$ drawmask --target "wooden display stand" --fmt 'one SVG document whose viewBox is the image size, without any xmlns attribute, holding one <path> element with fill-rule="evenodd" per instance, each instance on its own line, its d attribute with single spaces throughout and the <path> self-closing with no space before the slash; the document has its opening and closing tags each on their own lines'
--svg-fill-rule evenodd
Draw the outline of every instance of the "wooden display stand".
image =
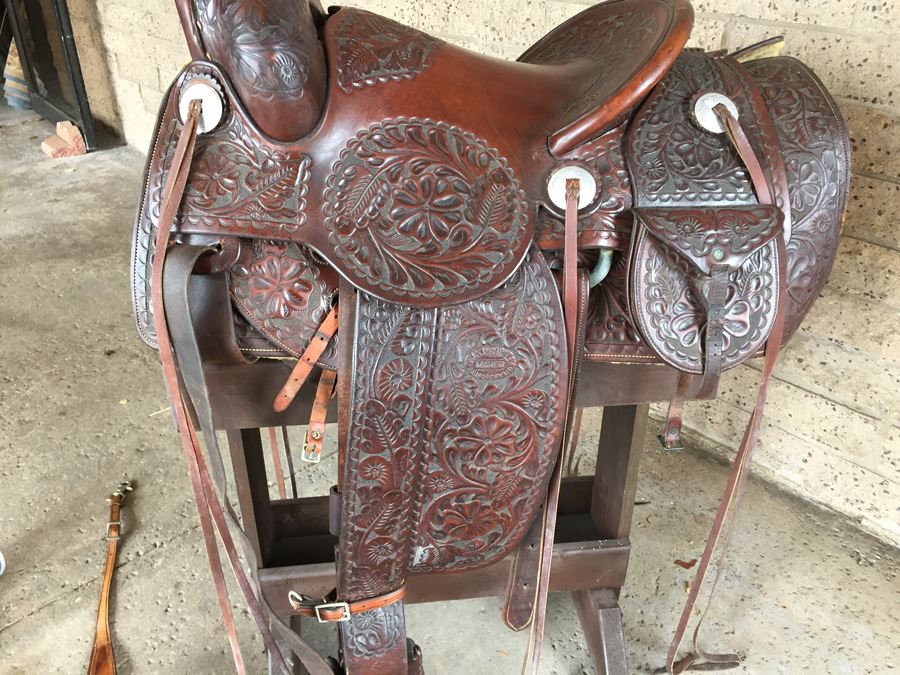
<svg viewBox="0 0 900 675">
<path fill-rule="evenodd" d="M 676 372 L 666 367 L 644 364 L 583 363 L 577 407 L 604 407 L 597 454 L 595 475 L 563 479 L 550 579 L 550 592 L 571 592 L 597 672 L 606 675 L 628 673 L 618 596 L 625 581 L 630 549 L 629 537 L 641 453 L 644 443 L 649 401 L 674 388 Z M 338 540 L 329 530 L 329 496 L 277 499 L 270 498 L 261 428 L 304 425 L 308 422 L 315 386 L 307 383 L 287 412 L 275 413 L 270 405 L 291 370 L 287 363 L 268 359 L 252 363 L 222 362 L 219 332 L 210 329 L 210 314 L 193 317 L 196 326 L 206 326 L 200 347 L 204 357 L 216 429 L 226 431 L 243 526 L 262 564 L 257 573 L 263 593 L 277 613 L 289 618 L 288 591 L 293 590 L 310 597 L 322 597 L 335 587 L 334 550 Z M 440 601 L 505 595 L 511 556 L 487 568 L 453 573 L 409 577 L 407 603 Z M 227 293 L 214 276 L 196 277 L 192 291 L 202 295 L 206 307 L 214 297 L 228 303 Z"/>
</svg>

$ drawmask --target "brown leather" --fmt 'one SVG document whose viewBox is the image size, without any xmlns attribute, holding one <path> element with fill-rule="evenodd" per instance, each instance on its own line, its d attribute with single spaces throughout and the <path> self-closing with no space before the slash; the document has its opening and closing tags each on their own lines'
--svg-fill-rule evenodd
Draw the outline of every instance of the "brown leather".
<svg viewBox="0 0 900 675">
<path fill-rule="evenodd" d="M 404 586 L 385 594 L 352 602 L 343 603 L 330 597 L 322 600 L 311 600 L 302 598 L 294 593 L 289 598 L 291 606 L 294 612 L 301 616 L 316 618 L 322 622 L 337 622 L 346 620 L 353 615 L 379 609 L 403 600 L 407 593 L 407 588 Z M 323 605 L 341 605 L 338 607 L 323 607 Z"/>
<path fill-rule="evenodd" d="M 320 460 L 325 434 L 325 428 L 328 406 L 335 389 L 337 375 L 334 371 L 323 370 L 319 380 L 307 430 L 305 443 L 302 453 L 303 460 L 316 463 Z"/>
<path fill-rule="evenodd" d="M 213 410 L 197 336 L 207 328 L 202 303 L 190 304 L 191 274 L 223 275 L 235 308 L 233 325 L 215 330 L 237 355 L 300 358 L 275 407 L 284 411 L 315 365 L 323 367 L 309 434 L 322 425 L 336 366 L 339 415 L 339 473 L 332 517 L 339 532 L 337 597 L 355 603 L 400 592 L 408 575 L 488 565 L 518 549 L 504 618 L 516 628 L 531 622 L 533 632 L 526 667 L 535 671 L 539 658 L 561 468 L 560 447 L 574 444 L 572 412 L 581 357 L 666 364 L 682 371 L 670 416 L 677 429 L 683 399 L 714 394 L 719 375 L 795 328 L 828 273 L 846 189 L 846 134 L 827 94 L 809 72 L 792 60 L 771 59 L 742 64 L 724 55 L 682 50 L 692 14 L 686 0 L 616 0 L 588 9 L 545 37 L 513 64 L 487 59 L 363 10 L 318 8 L 279 0 L 178 0 L 191 55 L 216 63 L 192 62 L 166 95 L 151 153 L 135 234 L 133 290 L 139 332 L 151 344 L 157 338 L 227 628 L 233 629 L 215 541 L 215 527 L 277 669 L 287 666 L 274 635 L 318 675 L 329 666 L 277 618 L 243 572 L 227 524 L 235 521 L 213 423 Z M 422 671 L 421 651 L 406 639 L 403 603 L 399 599 L 340 622 L 343 665 L 353 673 Z M 546 188 L 549 175 L 562 163 L 577 163 L 595 178 L 598 197 L 579 212 L 573 186 L 565 209 L 554 204 Z M 223 120 L 195 141 L 195 113 L 182 121 L 178 105 L 185 86 L 204 82 L 223 103 Z M 728 135 L 712 136 L 689 117 L 699 86 L 733 98 L 741 124 L 724 117 Z M 691 339 L 681 344 L 657 295 L 673 280 L 685 288 L 691 310 L 679 319 Z M 791 192 L 805 180 L 797 159 L 810 151 L 826 198 L 792 210 Z M 607 258 L 595 246 L 617 249 L 608 277 L 588 295 L 585 269 Z M 811 113 L 822 136 L 802 138 L 791 119 Z M 327 314 L 340 283 L 342 340 L 330 340 L 339 320 Z M 259 566 L 241 531 L 236 530 L 253 577 Z M 212 469 L 207 468 L 191 418 L 202 432 Z M 752 273 L 756 291 L 736 290 Z M 563 271 L 558 288 L 547 264 Z M 752 232 L 749 243 L 739 241 L 745 224 Z M 752 325 L 746 336 L 734 324 Z"/>
<path fill-rule="evenodd" d="M 761 423 L 769 381 L 783 341 L 785 315 L 783 297 L 785 285 L 786 256 L 784 240 L 779 230 L 774 239 L 777 249 L 774 258 L 777 267 L 775 289 L 777 296 L 774 322 L 768 337 L 766 352 L 756 403 L 735 460 L 718 510 L 667 655 L 666 671 L 675 675 L 693 668 L 731 668 L 740 664 L 741 659 L 736 654 L 712 654 L 704 652 L 699 645 L 699 633 L 703 617 L 695 627 L 692 652 L 676 662 L 680 645 L 689 622 L 710 562 L 724 533 L 725 543 L 720 554 L 716 579 L 711 593 L 707 599 L 708 607 L 721 574 L 734 515 L 739 505 Z M 708 318 L 706 345 L 706 362 L 700 386 L 701 395 L 709 394 L 710 380 L 714 384 L 721 368 L 721 328 L 726 298 L 726 276 L 731 270 L 727 264 L 711 265 L 711 281 L 707 296 Z M 715 111 L 726 127 L 738 153 L 747 168 L 761 204 L 773 204 L 773 196 L 761 163 L 741 124 L 724 106 L 720 104 Z"/>
<path fill-rule="evenodd" d="M 269 445 L 273 464 L 273 469 L 279 496 L 282 500 L 286 498 L 286 489 L 281 461 L 279 445 L 275 428 L 271 427 L 268 430 Z"/>
<path fill-rule="evenodd" d="M 239 675 L 244 673 L 245 669 L 237 638 L 233 615 L 227 592 L 206 495 L 201 485 L 199 473 L 196 466 L 194 437 L 190 419 L 182 401 L 178 383 L 178 376 L 163 310 L 163 290 L 162 285 L 164 265 L 171 229 L 186 184 L 195 142 L 200 112 L 200 102 L 193 102 L 175 150 L 171 168 L 166 179 L 155 248 L 157 254 L 154 258 L 150 285 L 153 305 L 158 311 L 154 313 L 159 351 L 164 377 L 169 394 L 173 401 L 173 409 L 176 425 L 181 433 L 182 444 L 191 477 L 203 535 L 218 600 L 236 669 Z"/>
<path fill-rule="evenodd" d="M 337 331 L 338 325 L 338 307 L 336 303 L 322 322 L 310 341 L 306 350 L 300 357 L 285 384 L 276 396 L 273 406 L 276 412 L 283 412 L 293 401 L 297 393 L 311 372 L 317 361 L 322 354 Z"/>
<path fill-rule="evenodd" d="M 122 530 L 121 511 L 126 492 L 133 490 L 130 482 L 126 482 L 108 498 L 110 507 L 106 533 L 107 545 L 98 606 L 95 632 L 88 667 L 88 675 L 115 675 L 117 671 L 109 623 L 111 587 L 115 571 L 118 548 Z"/>
<path fill-rule="evenodd" d="M 589 290 L 587 273 L 582 270 L 578 274 L 576 306 L 567 308 L 576 315 L 575 331 L 572 335 L 572 360 L 570 364 L 565 420 L 563 432 L 563 444 L 557 459 L 545 502 L 542 526 L 540 568 L 538 577 L 531 633 L 522 672 L 537 675 L 542 648 L 550 579 L 550 572 L 557 519 L 559 494 L 561 486 L 563 465 L 567 450 L 576 440 L 577 429 L 574 424 L 576 390 L 582 357 L 587 298 Z"/>
<path fill-rule="evenodd" d="M 217 530 L 233 572 L 272 660 L 286 674 L 291 672 L 274 639 L 269 625 L 278 626 L 278 619 L 270 612 L 267 616 L 244 571 L 228 526 L 225 513 L 208 472 L 181 390 L 178 367 L 169 333 L 165 308 L 163 279 L 171 253 L 167 251 L 171 226 L 182 197 L 191 162 L 200 112 L 200 102 L 193 102 L 178 142 L 164 192 L 156 244 L 157 254 L 153 262 L 151 287 L 160 359 L 167 388 L 173 403 L 173 411 L 187 462 L 215 587 L 237 672 L 246 673 L 239 645 L 213 527 Z M 290 634 L 288 641 L 312 675 L 332 675 L 331 668 L 296 635 Z M 207 249 L 203 247 L 183 247 L 182 279 L 186 281 L 195 262 Z M 210 416 L 205 415 L 204 432 L 211 447 L 216 444 Z M 232 521 L 238 522 L 231 510 Z M 220 489 L 226 495 L 223 484 Z"/>
<path fill-rule="evenodd" d="M 758 440 L 768 388 L 783 339 L 785 311 L 778 314 L 767 345 L 756 401 L 726 484 L 725 490 L 694 577 L 673 638 L 668 650 L 666 662 L 667 672 L 676 674 L 691 669 L 709 669 L 709 665 L 732 667 L 739 664 L 741 659 L 735 654 L 709 654 L 699 647 L 699 635 L 701 626 L 717 586 L 730 539 L 733 522 L 750 470 L 750 463 Z M 693 651 L 676 662 L 680 646 L 694 611 L 701 587 L 714 554 L 722 540 L 725 544 L 720 547 L 719 560 L 715 580 L 704 611 L 694 630 L 692 643 Z M 778 244 L 781 249 L 779 277 L 783 279 L 786 267 L 783 242 L 779 239 Z"/>
<path fill-rule="evenodd" d="M 270 137 L 283 141 L 296 140 L 311 131 L 319 119 L 325 98 L 325 55 L 318 37 L 309 2 L 289 0 L 269 0 L 265 2 L 229 2 L 225 0 L 175 0 L 193 58 L 214 60 L 225 66 L 249 113 Z"/>
<path fill-rule="evenodd" d="M 663 428 L 657 438 L 665 450 L 672 452 L 683 451 L 681 432 L 683 420 L 683 412 L 684 404 L 694 378 L 689 372 L 681 372 L 677 380 L 675 389 L 670 399 Z"/>
<path fill-rule="evenodd" d="M 566 125 L 552 133 L 547 143 L 553 156 L 562 156 L 613 127 L 640 102 L 665 73 L 688 39 L 693 21 L 693 10 L 688 2 L 680 0 L 676 2 L 602 3 L 583 11 L 552 31 L 525 52 L 518 60 L 526 63 L 563 64 L 578 60 L 590 65 L 581 98 L 567 106 L 563 118 Z M 633 14 L 623 21 L 616 12 L 621 6 L 641 18 L 635 22 Z"/>
</svg>

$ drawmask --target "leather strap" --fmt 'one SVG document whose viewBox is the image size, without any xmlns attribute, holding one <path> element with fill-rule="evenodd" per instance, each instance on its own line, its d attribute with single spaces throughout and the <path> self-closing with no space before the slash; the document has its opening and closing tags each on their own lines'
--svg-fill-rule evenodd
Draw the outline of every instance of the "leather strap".
<svg viewBox="0 0 900 675">
<path fill-rule="evenodd" d="M 771 376 L 783 341 L 785 317 L 785 289 L 787 256 L 783 237 L 777 237 L 777 307 L 773 327 L 766 344 L 765 358 L 755 405 L 731 469 L 726 486 L 684 607 L 667 653 L 666 672 L 675 675 L 691 669 L 726 669 L 738 666 L 742 660 L 735 654 L 713 654 L 705 652 L 699 645 L 699 632 L 717 587 L 730 540 L 734 517 L 749 474 L 752 455 L 756 447 Z M 739 123 L 721 104 L 715 108 L 750 175 L 760 203 L 774 204 L 771 188 L 757 156 Z M 721 540 L 724 540 L 719 556 L 716 576 L 705 608 L 694 630 L 692 643 L 693 651 L 676 662 L 679 649 L 694 609 L 701 587 L 713 557 Z M 711 288 L 709 303 L 713 301 Z"/>
<path fill-rule="evenodd" d="M 730 268 L 725 265 L 714 265 L 711 270 L 709 286 L 705 296 L 706 310 L 706 320 L 703 373 L 697 394 L 697 398 L 705 398 L 715 394 L 722 371 L 724 343 L 724 330 Z"/>
<path fill-rule="evenodd" d="M 578 208 L 580 193 L 580 181 L 576 179 L 566 179 L 566 200 L 563 272 L 563 305 L 565 320 L 569 363 L 571 365 L 574 359 L 574 345 L 576 338 L 577 316 L 577 244 Z"/>
<path fill-rule="evenodd" d="M 316 363 L 337 331 L 338 327 L 338 306 L 335 304 L 320 325 L 303 354 L 299 358 L 289 378 L 276 397 L 274 403 L 275 412 L 283 412 L 291 403 L 308 377 Z"/>
<path fill-rule="evenodd" d="M 298 493 L 296 484 L 295 471 L 293 463 L 293 457 L 289 440 L 288 429 L 285 425 L 281 427 L 282 436 L 285 452 L 286 461 L 288 466 L 289 477 L 292 490 L 292 495 L 295 500 L 298 497 Z"/>
<path fill-rule="evenodd" d="M 711 271 L 709 287 L 704 299 L 707 316 L 704 345 L 704 365 L 701 381 L 695 396 L 699 398 L 709 398 L 716 393 L 722 369 L 724 342 L 724 324 L 730 271 L 726 266 L 716 265 Z M 739 122 L 723 104 L 718 104 L 714 111 L 748 171 L 760 204 L 775 204 L 773 191 L 766 173 L 750 141 Z M 667 451 L 679 451 L 683 449 L 681 433 L 683 405 L 692 379 L 691 374 L 681 373 L 670 403 L 664 428 L 658 438 Z"/>
<path fill-rule="evenodd" d="M 328 406 L 334 392 L 337 378 L 337 372 L 329 370 L 322 370 L 318 384 L 305 439 L 305 444 L 301 456 L 304 461 L 315 463 L 320 461 L 324 440 Z"/>
<path fill-rule="evenodd" d="M 784 310 L 786 269 L 786 253 L 783 240 L 778 237 L 778 308 L 772 331 L 767 342 L 765 358 L 755 405 L 731 469 L 724 492 L 685 604 L 667 655 L 666 672 L 676 675 L 690 669 L 710 669 L 708 665 L 716 665 L 722 668 L 737 667 L 741 660 L 736 654 L 708 654 L 699 647 L 699 632 L 712 600 L 721 574 L 730 539 L 734 517 L 749 474 L 752 455 L 757 445 L 769 383 L 783 340 L 785 316 Z M 693 612 L 701 586 L 718 544 L 724 538 L 724 544 L 720 553 L 716 576 L 705 608 L 693 634 L 693 651 L 676 662 L 677 654 Z"/>
<path fill-rule="evenodd" d="M 686 372 L 681 372 L 678 377 L 675 390 L 670 400 L 665 423 L 662 431 L 657 437 L 665 450 L 672 452 L 683 451 L 683 446 L 681 433 L 684 403 L 694 376 Z"/>
<path fill-rule="evenodd" d="M 553 549 L 563 466 L 568 449 L 574 438 L 575 385 L 577 381 L 583 347 L 587 297 L 589 292 L 588 275 L 577 268 L 577 219 L 580 190 L 580 181 L 571 179 L 566 181 L 566 201 L 563 282 L 563 307 L 566 325 L 567 351 L 569 366 L 569 377 L 566 406 L 566 417 L 561 446 L 551 477 L 543 512 L 540 563 L 537 585 L 533 620 L 523 672 L 538 675 L 545 623 Z"/>
<path fill-rule="evenodd" d="M 121 534 L 121 508 L 124 502 L 124 493 L 132 490 L 131 484 L 126 482 L 108 498 L 110 507 L 106 538 L 107 546 L 99 600 L 94 638 L 88 668 L 88 675 L 116 675 L 117 669 L 112 644 L 109 622 L 110 594 L 116 564 L 118 545 Z"/>
<path fill-rule="evenodd" d="M 235 576 L 275 667 L 286 674 L 292 672 L 275 642 L 270 626 L 279 633 L 282 641 L 295 653 L 311 675 L 333 675 L 333 670 L 324 659 L 279 619 L 263 597 L 257 598 L 243 568 L 228 526 L 229 519 L 235 525 L 244 546 L 245 555 L 254 574 L 258 566 L 252 549 L 226 496 L 225 471 L 212 421 L 212 416 L 195 334 L 190 319 L 188 288 L 190 277 L 197 260 L 212 249 L 195 246 L 178 246 L 168 250 L 170 234 L 184 191 L 196 139 L 200 108 L 196 100 L 191 105 L 178 141 L 166 181 L 157 232 L 155 254 L 151 272 L 151 290 L 153 313 L 164 379 L 173 404 L 173 411 L 188 466 L 216 592 L 238 673 L 242 675 L 246 671 L 237 641 L 236 631 L 213 528 L 217 529 Z M 208 470 L 182 394 L 181 377 L 184 373 L 192 374 L 197 395 L 194 407 L 209 449 L 218 488 L 223 496 L 225 509 L 220 502 Z M 188 357 L 177 363 L 172 338 L 181 339 L 180 351 Z M 169 322 L 178 324 L 177 331 L 169 332 Z M 167 305 L 176 305 L 170 317 Z"/>
<path fill-rule="evenodd" d="M 286 499 L 286 488 L 280 454 L 280 450 L 275 427 L 269 427 L 268 430 L 269 445 L 273 463 L 273 473 L 274 473 L 279 496 L 282 500 Z"/>
<path fill-rule="evenodd" d="M 293 591 L 289 593 L 289 601 L 294 612 L 301 616 L 317 618 L 321 622 L 337 622 L 349 620 L 350 616 L 382 608 L 403 600 L 407 594 L 407 588 L 403 586 L 393 591 L 379 596 L 352 602 L 343 602 L 336 600 L 336 591 L 332 591 L 330 595 L 320 600 L 313 600 L 304 597 Z"/>
<path fill-rule="evenodd" d="M 586 309 L 589 293 L 589 276 L 586 270 L 579 270 L 577 284 L 577 318 L 574 345 L 574 360 L 570 362 L 567 410 L 563 439 L 554 472 L 551 478 L 542 521 L 543 529 L 541 544 L 541 566 L 538 578 L 535 608 L 524 672 L 537 675 L 541 653 L 549 591 L 550 575 L 563 467 L 566 450 L 575 440 L 574 412 L 575 408 L 575 388 L 579 375 L 584 345 Z"/>
<path fill-rule="evenodd" d="M 246 672 L 237 638 L 233 615 L 228 596 L 212 523 L 205 495 L 199 485 L 199 475 L 195 474 L 192 458 L 193 448 L 183 429 L 190 426 L 190 420 L 182 403 L 178 382 L 178 377 L 163 308 L 163 271 L 170 235 L 186 184 L 196 139 L 200 112 L 200 101 L 194 101 L 190 106 L 188 116 L 181 130 L 164 188 L 155 242 L 155 253 L 151 270 L 151 300 L 160 358 L 167 389 L 173 401 L 173 409 L 176 425 L 181 433 L 183 450 L 187 460 L 205 544 L 217 597 L 238 675 Z"/>
</svg>

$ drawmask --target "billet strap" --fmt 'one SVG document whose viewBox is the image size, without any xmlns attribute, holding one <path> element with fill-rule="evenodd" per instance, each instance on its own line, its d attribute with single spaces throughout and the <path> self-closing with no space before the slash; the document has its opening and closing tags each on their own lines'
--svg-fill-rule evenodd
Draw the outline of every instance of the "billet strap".
<svg viewBox="0 0 900 675">
<path fill-rule="evenodd" d="M 721 669 L 736 667 L 742 661 L 736 654 L 709 654 L 699 647 L 699 633 L 717 587 L 730 540 L 734 518 L 750 472 L 750 463 L 757 444 L 769 385 L 774 367 L 781 348 L 784 331 L 784 291 L 786 275 L 786 251 L 782 238 L 778 237 L 778 312 L 767 343 L 764 362 L 755 405 L 731 469 L 724 492 L 685 604 L 667 655 L 666 672 L 675 675 L 691 669 L 711 670 L 710 666 L 716 666 Z M 725 540 L 719 555 L 716 576 L 704 610 L 693 632 L 693 651 L 678 661 L 676 659 L 708 568 L 720 540 Z"/>
<path fill-rule="evenodd" d="M 328 406 L 334 392 L 337 378 L 337 372 L 329 370 L 323 370 L 319 380 L 307 430 L 305 442 L 301 456 L 301 460 L 312 463 L 316 463 L 320 461 L 324 440 Z"/>
<path fill-rule="evenodd" d="M 276 412 L 283 412 L 292 402 L 338 329 L 338 307 L 336 303 L 323 320 L 303 354 L 299 358 L 287 381 L 277 395 L 273 406 Z"/>
<path fill-rule="evenodd" d="M 408 592 L 406 586 L 401 586 L 400 588 L 385 594 L 366 599 L 350 602 L 338 601 L 336 591 L 319 600 L 307 598 L 293 591 L 289 592 L 288 600 L 294 612 L 298 615 L 317 619 L 320 623 L 349 621 L 351 616 L 379 609 L 403 600 Z"/>
<path fill-rule="evenodd" d="M 315 650 L 281 620 L 260 590 L 257 575 L 259 564 L 255 549 L 240 525 L 240 521 L 229 500 L 225 467 L 215 430 L 209 393 L 192 318 L 189 289 L 192 273 L 198 260 L 212 250 L 207 247 L 182 245 L 171 248 L 167 256 L 164 281 L 166 318 L 174 346 L 173 363 L 179 378 L 179 395 L 182 389 L 190 396 L 188 400 L 179 396 L 174 407 L 182 407 L 186 414 L 189 399 L 192 405 L 208 451 L 209 463 L 208 467 L 193 425 L 180 427 L 183 445 L 190 445 L 189 469 L 193 479 L 196 474 L 199 487 L 220 537 L 236 579 L 275 668 L 285 673 L 292 672 L 272 632 L 277 632 L 282 644 L 294 653 L 311 675 L 333 675 L 333 669 Z M 244 571 L 229 525 L 234 525 L 234 531 L 240 542 L 252 578 Z"/>
<path fill-rule="evenodd" d="M 228 518 L 238 529 L 250 567 L 254 574 L 258 567 L 255 555 L 226 496 L 225 471 L 212 421 L 211 408 L 205 386 L 196 338 L 190 318 L 187 288 L 195 263 L 211 248 L 194 246 L 176 246 L 169 250 L 170 234 L 184 191 L 192 159 L 200 113 L 200 101 L 193 101 L 184 123 L 166 180 L 157 228 L 155 254 L 151 270 L 151 300 L 164 380 L 173 405 L 173 413 L 187 463 L 217 597 L 237 670 L 240 675 L 246 672 L 239 646 L 213 526 L 217 529 L 233 571 L 275 667 L 287 674 L 291 672 L 272 635 L 270 624 L 312 675 L 333 675 L 333 668 L 279 619 L 263 597 L 257 598 L 243 568 L 228 527 L 225 512 L 211 480 L 182 392 L 182 375 L 189 373 L 204 385 L 194 407 L 209 448 L 218 487 L 225 500 Z M 184 359 L 177 362 L 173 343 L 180 338 Z M 169 322 L 177 322 L 179 330 L 169 332 Z"/>
<path fill-rule="evenodd" d="M 110 508 L 106 535 L 107 547 L 96 621 L 95 633 L 88 668 L 88 675 L 116 675 L 117 669 L 112 644 L 109 622 L 110 594 L 116 563 L 118 547 L 121 534 L 121 508 L 124 503 L 126 493 L 133 490 L 132 484 L 126 480 L 108 499 Z"/>
</svg>

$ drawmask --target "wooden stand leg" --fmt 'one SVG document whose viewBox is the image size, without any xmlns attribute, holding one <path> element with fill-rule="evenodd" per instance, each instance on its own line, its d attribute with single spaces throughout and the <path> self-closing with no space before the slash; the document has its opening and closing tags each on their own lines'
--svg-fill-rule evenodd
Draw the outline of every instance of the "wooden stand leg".
<svg viewBox="0 0 900 675">
<path fill-rule="evenodd" d="M 267 567 L 270 561 L 275 533 L 271 504 L 269 497 L 263 448 L 259 429 L 230 430 L 226 432 L 231 456 L 237 494 L 243 528 L 256 550 L 257 559 L 262 567 Z"/>
<path fill-rule="evenodd" d="M 628 675 L 621 612 L 617 603 L 617 594 L 609 589 L 574 591 L 573 595 L 578 613 L 592 657 L 597 675 Z"/>
<path fill-rule="evenodd" d="M 590 514 L 599 539 L 625 539 L 629 536 L 636 490 L 640 458 L 644 442 L 649 406 L 645 405 L 612 406 L 604 408 L 591 501 Z M 598 675 L 624 675 L 628 673 L 621 613 L 618 603 L 619 588 L 600 588 L 575 591 L 573 595 L 584 633 Z"/>
</svg>

